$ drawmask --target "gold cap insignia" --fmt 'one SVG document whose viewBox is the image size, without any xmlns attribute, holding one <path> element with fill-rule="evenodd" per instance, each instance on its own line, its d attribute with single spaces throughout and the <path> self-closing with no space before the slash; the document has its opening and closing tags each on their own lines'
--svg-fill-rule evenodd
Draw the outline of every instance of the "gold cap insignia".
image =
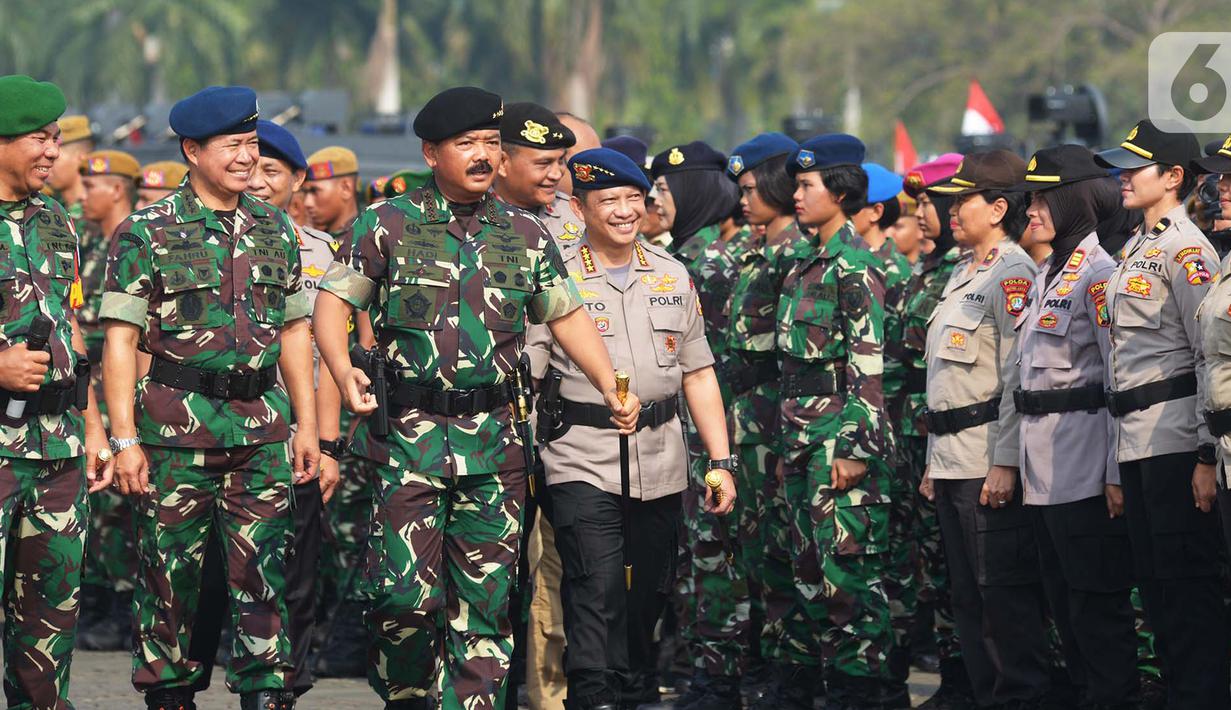
<svg viewBox="0 0 1231 710">
<path fill-rule="evenodd" d="M 1033 156 L 1032 157 L 1027 166 L 1027 172 L 1033 172 L 1037 167 L 1037 158 Z"/>
<path fill-rule="evenodd" d="M 519 133 L 522 137 L 529 141 L 540 144 L 546 144 L 546 136 L 549 132 L 549 128 L 532 120 L 526 120 L 524 124 L 524 129 Z"/>
<path fill-rule="evenodd" d="M 669 153 L 668 158 L 668 163 L 671 165 L 679 165 L 685 162 L 685 157 L 678 147 L 673 147 Z"/>
<path fill-rule="evenodd" d="M 1134 127 L 1127 136 L 1125 140 L 1129 141 L 1133 140 L 1137 136 L 1139 127 L 1135 125 Z"/>
</svg>

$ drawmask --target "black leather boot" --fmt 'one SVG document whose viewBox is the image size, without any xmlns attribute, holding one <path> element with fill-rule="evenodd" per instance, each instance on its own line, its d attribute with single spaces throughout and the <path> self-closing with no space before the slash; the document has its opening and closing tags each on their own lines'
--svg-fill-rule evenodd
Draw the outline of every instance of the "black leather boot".
<svg viewBox="0 0 1231 710">
<path fill-rule="evenodd" d="M 196 710 L 192 690 L 185 687 L 177 687 L 175 688 L 166 688 L 152 689 L 145 692 L 144 697 L 147 710 Z"/>
<path fill-rule="evenodd" d="M 295 703 L 295 697 L 293 692 L 288 693 L 280 689 L 268 689 L 241 694 L 240 710 L 293 710 Z"/>
</svg>

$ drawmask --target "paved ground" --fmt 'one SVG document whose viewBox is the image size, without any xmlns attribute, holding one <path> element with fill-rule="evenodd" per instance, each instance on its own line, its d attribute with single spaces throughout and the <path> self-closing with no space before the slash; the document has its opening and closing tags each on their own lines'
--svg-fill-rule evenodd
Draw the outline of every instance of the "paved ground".
<svg viewBox="0 0 1231 710">
<path fill-rule="evenodd" d="M 78 710 L 121 710 L 142 708 L 141 700 L 130 685 L 130 657 L 125 653 L 84 652 L 79 651 L 74 654 L 71 685 L 71 699 Z M 381 703 L 363 680 L 345 680 L 327 679 L 319 681 L 315 688 L 296 705 L 299 710 L 352 710 L 381 709 Z M 237 698 L 228 694 L 219 676 L 215 685 L 196 698 L 199 710 L 230 710 L 239 706 Z M 911 677 L 911 689 L 916 705 L 935 691 L 939 676 L 917 673 Z"/>
</svg>

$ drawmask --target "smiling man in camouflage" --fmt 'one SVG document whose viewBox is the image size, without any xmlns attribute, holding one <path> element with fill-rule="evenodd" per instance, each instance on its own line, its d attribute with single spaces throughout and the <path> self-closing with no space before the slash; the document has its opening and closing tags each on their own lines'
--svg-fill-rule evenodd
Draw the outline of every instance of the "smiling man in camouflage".
<svg viewBox="0 0 1231 710">
<path fill-rule="evenodd" d="M 623 406 L 617 398 L 610 359 L 555 246 L 540 221 L 495 199 L 488 193 L 501 156 L 499 125 L 503 111 L 500 97 L 475 87 L 459 87 L 440 93 L 423 107 L 413 125 L 434 178 L 424 187 L 374 205 L 361 214 L 322 283 L 313 322 L 318 346 L 350 409 L 369 417 L 356 434 L 354 450 L 380 464 L 370 558 L 375 600 L 366 620 L 374 638 L 369 657 L 369 682 L 390 708 L 422 710 L 434 685 L 444 710 L 500 708 L 512 646 L 507 602 L 519 545 L 526 480 L 521 437 L 515 434 L 510 413 L 510 381 L 522 355 L 527 321 L 546 324 L 603 396 L 622 430 L 633 431 L 639 406 L 634 395 Z M 347 358 L 346 318 L 353 309 L 371 310 L 378 351 L 387 361 L 386 377 L 388 406 L 377 412 L 370 377 Z M 388 437 L 373 436 L 374 417 L 388 421 Z"/>
<path fill-rule="evenodd" d="M 243 710 L 292 708 L 290 649 L 286 629 L 284 557 L 291 532 L 290 484 L 312 480 L 319 455 L 313 388 L 308 298 L 301 286 L 301 263 L 294 229 L 286 213 L 244 193 L 258 161 L 256 94 L 246 87 L 210 87 L 176 104 L 169 117 L 190 167 L 188 181 L 170 196 L 132 215 L 115 230 L 101 314 L 106 324 L 104 379 L 121 492 L 134 497 L 141 571 L 136 596 L 137 627 L 133 681 L 150 708 L 193 708 L 191 686 L 201 674 L 200 664 L 188 659 L 192 620 L 197 606 L 204 548 L 216 518 L 224 544 L 235 633 L 227 686 L 240 695 Z M 138 382 L 135 363 L 138 344 L 153 355 L 149 375 Z M 292 409 L 297 423 L 289 463 L 285 446 Z M 134 397 L 140 400 L 139 418 L 134 418 Z M 275 383 L 280 369 L 286 390 Z"/>
<path fill-rule="evenodd" d="M 88 370 L 77 369 L 86 351 L 73 310 L 81 306 L 81 283 L 77 276 L 78 240 L 68 213 L 56 201 L 38 195 L 59 155 L 60 129 L 55 122 L 65 109 L 65 98 L 58 86 L 21 76 L 0 76 L 0 412 L 18 392 L 27 398 L 21 418 L 0 417 L 0 571 L 4 579 L 4 685 L 9 707 L 66 710 L 70 664 L 77 617 L 87 510 L 87 480 L 93 493 L 110 483 L 111 465 L 101 466 L 97 457 L 106 447 L 106 435 L 88 384 Z M 51 319 L 52 329 L 45 351 L 26 348 L 33 322 L 39 315 Z"/>
</svg>

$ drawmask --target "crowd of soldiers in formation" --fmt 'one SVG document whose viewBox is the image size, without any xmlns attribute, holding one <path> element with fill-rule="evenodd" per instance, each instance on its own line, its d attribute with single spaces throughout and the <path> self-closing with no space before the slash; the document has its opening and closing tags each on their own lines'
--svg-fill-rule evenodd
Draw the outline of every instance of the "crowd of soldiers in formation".
<svg viewBox="0 0 1231 710">
<path fill-rule="evenodd" d="M 366 677 L 385 708 L 618 709 L 667 704 L 685 710 L 853 710 L 911 707 L 910 668 L 940 673 L 926 708 L 1231 708 L 1226 568 L 1231 506 L 1223 474 L 1231 423 L 1231 290 L 1219 277 L 1231 240 L 1231 138 L 1204 146 L 1180 127 L 1141 121 L 1110 151 L 1062 144 L 1024 158 L 1005 150 L 942 155 L 899 175 L 870 161 L 856 136 L 759 134 L 724 154 L 699 140 L 652 152 L 631 135 L 601 140 L 586 120 L 470 87 L 449 88 L 424 105 L 414 123 L 428 167 L 360 183 L 356 154 L 339 145 L 305 156 L 291 132 L 262 118 L 250 88 L 212 86 L 178 102 L 170 117 L 184 160 L 141 165 L 125 151 L 96 149 L 88 117 L 64 115 L 65 97 L 53 83 L 0 76 L 0 528 L 3 532 L 5 690 L 10 707 L 67 709 L 72 648 L 132 651 L 132 682 L 149 709 L 190 709 L 219 661 L 242 709 L 289 710 L 319 676 Z"/>
</svg>

